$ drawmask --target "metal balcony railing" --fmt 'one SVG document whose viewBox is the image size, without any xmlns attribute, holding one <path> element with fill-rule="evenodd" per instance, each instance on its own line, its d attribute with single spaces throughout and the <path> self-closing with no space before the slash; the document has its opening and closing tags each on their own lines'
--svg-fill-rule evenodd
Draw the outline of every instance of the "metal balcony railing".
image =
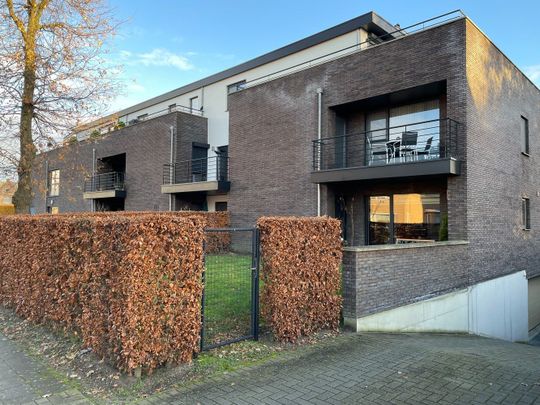
<svg viewBox="0 0 540 405">
<path fill-rule="evenodd" d="M 125 172 L 109 172 L 107 173 L 101 173 L 90 177 L 85 180 L 84 188 L 84 192 L 97 192 L 102 191 L 121 190 L 119 191 L 125 190 Z"/>
<path fill-rule="evenodd" d="M 214 156 L 205 158 L 182 161 L 172 164 L 165 164 L 163 168 L 163 184 L 175 184 L 199 182 L 212 181 L 229 181 L 229 160 L 228 156 Z"/>
<path fill-rule="evenodd" d="M 317 139 L 313 141 L 313 171 L 397 164 L 409 162 L 419 162 L 427 160 L 449 158 L 458 158 L 458 146 L 461 124 L 451 119 L 443 119 L 420 122 L 340 136 Z"/>
</svg>

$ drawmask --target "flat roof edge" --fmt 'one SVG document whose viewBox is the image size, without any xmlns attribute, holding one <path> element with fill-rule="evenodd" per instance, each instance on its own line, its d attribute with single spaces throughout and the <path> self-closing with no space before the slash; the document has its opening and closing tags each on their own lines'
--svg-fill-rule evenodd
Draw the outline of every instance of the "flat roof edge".
<svg viewBox="0 0 540 405">
<path fill-rule="evenodd" d="M 154 105 L 197 89 L 201 87 L 209 85 L 271 62 L 301 51 L 360 28 L 368 28 L 381 33 L 387 33 L 396 28 L 393 25 L 371 10 L 370 12 L 364 14 L 289 44 L 217 73 L 167 92 L 106 116 L 97 120 L 84 124 L 85 127 L 90 126 L 96 122 L 126 115 Z"/>
</svg>

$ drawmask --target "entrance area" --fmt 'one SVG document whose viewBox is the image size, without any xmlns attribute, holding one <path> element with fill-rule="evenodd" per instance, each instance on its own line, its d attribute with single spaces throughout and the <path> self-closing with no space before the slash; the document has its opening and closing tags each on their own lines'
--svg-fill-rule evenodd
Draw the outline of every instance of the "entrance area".
<svg viewBox="0 0 540 405">
<path fill-rule="evenodd" d="M 258 232 L 256 228 L 216 228 L 206 230 L 205 259 L 205 266 L 203 278 L 204 287 L 202 307 L 201 350 L 206 350 L 244 340 L 253 339 L 258 340 L 259 316 L 259 243 Z"/>
</svg>

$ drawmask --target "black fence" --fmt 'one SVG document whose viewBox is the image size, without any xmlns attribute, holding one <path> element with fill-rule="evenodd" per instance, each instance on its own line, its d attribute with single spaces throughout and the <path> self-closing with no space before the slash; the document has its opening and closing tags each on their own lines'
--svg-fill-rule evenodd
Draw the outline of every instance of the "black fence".
<svg viewBox="0 0 540 405">
<path fill-rule="evenodd" d="M 109 172 L 105 173 L 97 174 L 86 179 L 84 185 L 84 192 L 110 191 L 111 190 L 125 190 L 125 172 Z"/>
<path fill-rule="evenodd" d="M 220 228 L 218 229 L 206 229 L 207 240 L 214 240 L 218 238 L 225 238 L 228 242 L 218 245 L 227 246 L 227 250 L 210 248 L 208 244 L 205 253 L 205 268 L 203 277 L 204 289 L 202 304 L 201 350 L 206 350 L 244 340 L 253 339 L 257 340 L 259 331 L 259 240 L 257 228 Z M 214 242 L 211 246 L 217 246 Z"/>
<path fill-rule="evenodd" d="M 163 184 L 175 184 L 210 181 L 228 181 L 229 177 L 229 160 L 228 156 L 214 156 L 212 157 L 183 161 L 172 164 L 165 164 L 163 170 Z"/>
<path fill-rule="evenodd" d="M 458 148 L 460 124 L 452 119 L 442 119 L 413 123 L 409 124 L 357 133 L 351 133 L 340 136 L 318 139 L 313 141 L 313 171 L 346 168 L 385 165 L 444 158 L 458 157 Z"/>
</svg>

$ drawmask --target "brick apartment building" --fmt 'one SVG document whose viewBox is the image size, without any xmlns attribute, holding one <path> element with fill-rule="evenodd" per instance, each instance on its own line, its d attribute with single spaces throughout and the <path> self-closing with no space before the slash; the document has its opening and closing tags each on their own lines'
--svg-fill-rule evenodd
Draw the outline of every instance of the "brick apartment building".
<svg viewBox="0 0 540 405">
<path fill-rule="evenodd" d="M 537 331 L 540 320 L 540 219 L 540 143 L 536 140 L 540 130 L 540 91 L 467 17 L 456 11 L 406 28 L 394 26 L 372 12 L 207 78 L 132 107 L 78 129 L 77 142 L 41 155 L 35 171 L 34 211 L 229 209 L 233 226 L 252 226 L 260 215 L 330 215 L 342 219 L 345 246 L 343 283 L 345 323 L 357 330 L 388 330 L 468 332 L 522 342 Z"/>
</svg>

